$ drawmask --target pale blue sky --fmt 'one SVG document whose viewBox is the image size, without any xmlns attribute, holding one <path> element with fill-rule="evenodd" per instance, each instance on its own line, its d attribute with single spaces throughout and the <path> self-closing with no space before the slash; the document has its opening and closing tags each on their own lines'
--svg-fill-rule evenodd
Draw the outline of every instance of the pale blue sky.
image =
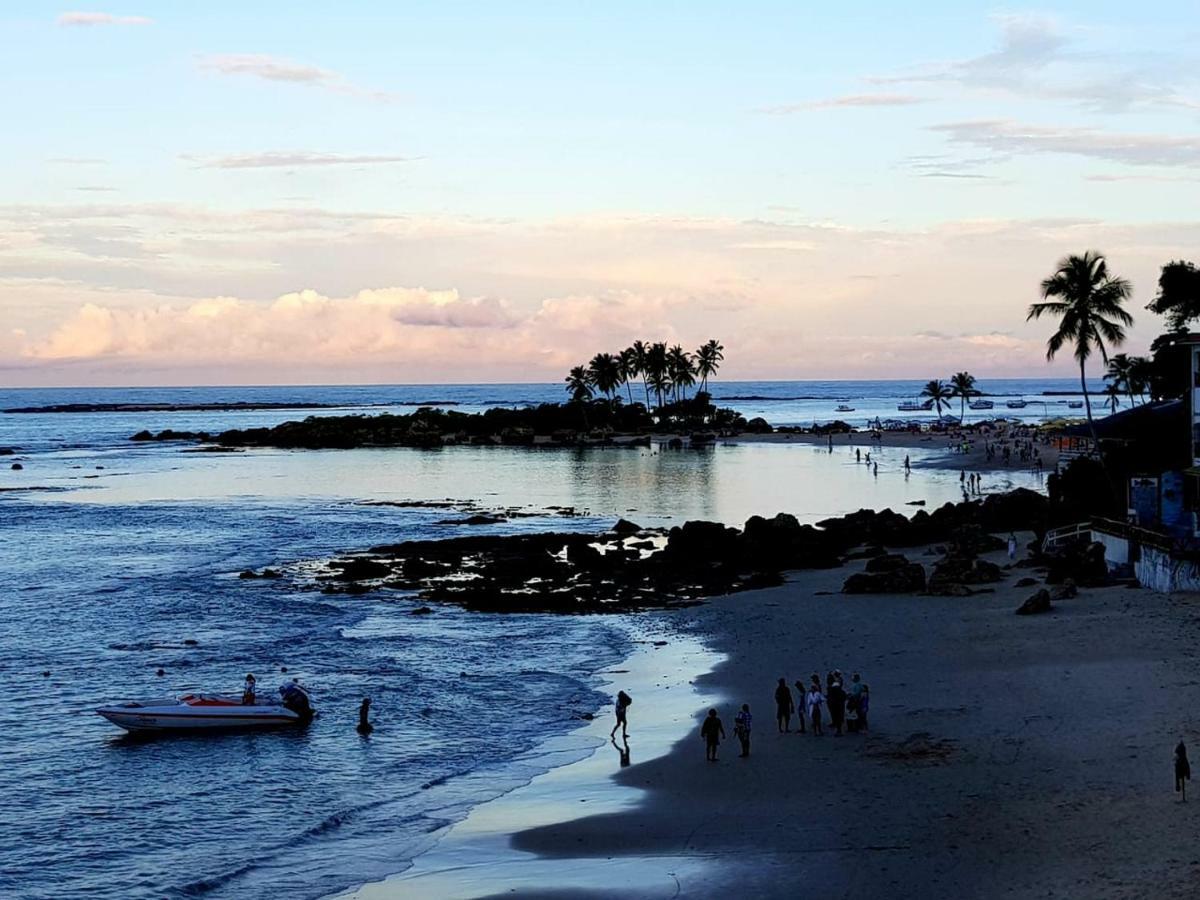
<svg viewBox="0 0 1200 900">
<path fill-rule="evenodd" d="M 556 370 L 563 345 L 582 353 L 599 323 L 617 341 L 635 308 L 640 326 L 688 338 L 719 327 L 755 352 L 735 364 L 745 375 L 822 375 L 753 342 L 768 328 L 818 348 L 857 337 L 836 311 L 881 310 L 866 353 L 829 359 L 840 375 L 905 374 L 903 341 L 933 330 L 954 339 L 945 353 L 984 352 L 966 340 L 1006 334 L 1012 343 L 980 364 L 1029 368 L 1037 344 L 1018 314 L 1055 258 L 1100 243 L 1149 301 L 1157 265 L 1192 248 L 1200 194 L 1200 31 L 1193 3 L 1060 3 L 1033 9 L 966 3 L 638 3 L 152 2 L 81 7 L 11 0 L 0 7 L 0 90 L 9 127 L 0 156 L 0 306 L 11 322 L 0 341 L 0 363 L 28 381 L 69 379 L 112 363 L 125 373 L 186 350 L 188 374 L 218 364 L 251 374 L 277 364 L 277 351 L 259 339 L 243 347 L 187 318 L 190 302 L 233 297 L 240 327 L 271 333 L 271 304 L 283 293 L 315 290 L 323 316 L 345 317 L 365 289 L 457 291 L 455 298 L 397 300 L 400 305 L 473 306 L 467 326 L 388 313 L 389 340 L 312 348 L 327 377 L 351 381 L 394 369 L 392 354 L 416 360 L 407 380 L 512 376 L 497 348 L 547 346 L 529 377 Z M 454 330 L 441 357 L 430 328 Z M 481 306 L 503 308 L 496 321 L 475 321 Z"/>
</svg>

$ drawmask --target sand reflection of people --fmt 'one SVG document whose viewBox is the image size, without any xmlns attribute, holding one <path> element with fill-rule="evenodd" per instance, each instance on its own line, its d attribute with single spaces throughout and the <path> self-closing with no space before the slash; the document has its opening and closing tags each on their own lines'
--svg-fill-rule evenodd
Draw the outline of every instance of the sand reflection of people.
<svg viewBox="0 0 1200 900">
<path fill-rule="evenodd" d="M 630 749 L 627 737 L 623 736 L 619 745 L 615 736 L 611 734 L 610 741 L 613 747 L 618 750 L 620 767 L 624 768 L 631 765 L 631 760 Z"/>
</svg>

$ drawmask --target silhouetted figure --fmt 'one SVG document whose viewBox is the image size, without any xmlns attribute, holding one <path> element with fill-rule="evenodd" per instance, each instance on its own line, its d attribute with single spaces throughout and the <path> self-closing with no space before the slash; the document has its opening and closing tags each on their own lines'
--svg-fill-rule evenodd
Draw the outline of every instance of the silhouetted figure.
<svg viewBox="0 0 1200 900">
<path fill-rule="evenodd" d="M 633 701 L 631 697 L 622 690 L 618 692 L 615 704 L 615 714 L 616 722 L 610 734 L 610 739 L 616 732 L 620 727 L 623 737 L 627 737 L 627 710 Z"/>
<path fill-rule="evenodd" d="M 825 699 L 821 691 L 819 678 L 813 675 L 814 681 L 805 698 L 806 707 L 811 723 L 814 736 L 823 735 L 822 720 L 822 709 Z"/>
<path fill-rule="evenodd" d="M 735 734 L 738 738 L 742 749 L 740 757 L 744 758 L 750 756 L 750 743 L 752 724 L 752 716 L 748 704 L 743 704 L 741 709 L 735 717 Z"/>
<path fill-rule="evenodd" d="M 717 753 L 720 741 L 725 737 L 723 725 L 715 709 L 710 709 L 701 726 L 700 733 L 706 744 L 706 761 L 718 761 Z"/>
<path fill-rule="evenodd" d="M 780 732 L 790 732 L 790 720 L 795 707 L 793 698 L 784 678 L 780 678 L 775 693 L 775 700 L 777 708 L 777 724 Z"/>
<path fill-rule="evenodd" d="M 1008 559 L 1011 561 L 1015 560 L 1017 552 L 1017 540 L 1014 532 L 1009 534 L 1007 541 L 1007 545 Z"/>
<path fill-rule="evenodd" d="M 843 688 L 840 673 L 835 672 L 828 686 L 826 695 L 830 719 L 835 735 L 840 736 L 843 732 L 843 727 L 845 718 L 846 694 Z"/>
<path fill-rule="evenodd" d="M 906 473 L 910 472 L 911 470 L 910 456 L 906 454 L 904 462 L 904 466 Z"/>
<path fill-rule="evenodd" d="M 356 729 L 359 734 L 365 735 L 370 734 L 373 730 L 373 726 L 368 718 L 371 701 L 369 697 L 365 697 L 361 702 L 359 709 L 359 720 Z"/>
<path fill-rule="evenodd" d="M 860 448 L 856 448 L 856 463 L 861 463 L 861 452 Z"/>
<path fill-rule="evenodd" d="M 1181 740 L 1176 747 L 1174 764 L 1175 770 L 1175 791 L 1181 793 L 1183 802 L 1186 802 L 1186 781 L 1190 779 L 1190 766 L 1185 745 Z"/>
<path fill-rule="evenodd" d="M 618 745 L 614 736 L 610 736 L 610 741 L 619 754 L 620 766 L 622 768 L 630 766 L 631 764 L 630 748 L 627 739 L 623 737 L 622 744 Z"/>
<path fill-rule="evenodd" d="M 797 693 L 799 704 L 797 711 L 798 733 L 802 734 L 806 733 L 806 710 L 805 706 L 806 690 L 801 680 L 797 679 L 794 683 Z"/>
<path fill-rule="evenodd" d="M 251 673 L 246 676 L 243 690 L 242 701 L 242 705 L 254 705 L 256 697 L 256 680 L 254 675 Z"/>
</svg>

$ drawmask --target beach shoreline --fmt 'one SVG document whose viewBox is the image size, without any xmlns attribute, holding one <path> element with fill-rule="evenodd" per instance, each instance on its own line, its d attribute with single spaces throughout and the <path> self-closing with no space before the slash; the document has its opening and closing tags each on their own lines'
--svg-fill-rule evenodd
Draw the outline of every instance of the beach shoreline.
<svg viewBox="0 0 1200 900">
<path fill-rule="evenodd" d="M 677 724 L 668 754 L 615 771 L 611 791 L 638 788 L 639 802 L 528 827 L 520 791 L 507 795 L 507 823 L 492 833 L 491 857 L 459 857 L 460 864 L 499 866 L 505 877 L 460 883 L 446 896 L 616 897 L 643 883 L 649 897 L 669 882 L 680 895 L 706 897 L 737 891 L 763 897 L 792 897 L 800 887 L 816 895 L 838 897 L 1133 896 L 1154 883 L 1158 896 L 1187 897 L 1200 867 L 1189 845 L 1197 816 L 1170 791 L 1169 766 L 1174 742 L 1200 737 L 1200 718 L 1178 702 L 1181 688 L 1200 682 L 1200 664 L 1188 648 L 1199 634 L 1189 601 L 1122 586 L 1088 589 L 1036 618 L 1012 615 L 1033 588 L 1015 585 L 1030 569 L 1012 568 L 994 591 L 964 598 L 917 595 L 841 596 L 840 585 L 861 563 L 839 569 L 792 573 L 786 585 L 710 600 L 701 606 L 670 612 L 671 627 L 726 657 L 696 680 L 690 714 Z M 777 676 L 792 681 L 835 668 L 863 672 L 873 695 L 870 734 L 821 737 L 776 732 L 771 698 Z M 729 737 L 716 764 L 706 763 L 694 727 L 710 701 L 721 711 Z M 752 756 L 738 760 L 731 729 L 733 710 L 745 701 L 756 713 Z M 376 899 L 407 895 L 391 880 L 347 896 Z M 568 765 L 556 776 L 569 788 L 574 776 Z M 637 705 L 634 721 L 654 715 L 646 705 Z M 909 557 L 928 564 L 930 557 L 910 548 Z M 510 836 L 512 848 L 505 857 L 497 851 Z M 986 556 L 1003 565 L 1003 553 Z"/>
</svg>

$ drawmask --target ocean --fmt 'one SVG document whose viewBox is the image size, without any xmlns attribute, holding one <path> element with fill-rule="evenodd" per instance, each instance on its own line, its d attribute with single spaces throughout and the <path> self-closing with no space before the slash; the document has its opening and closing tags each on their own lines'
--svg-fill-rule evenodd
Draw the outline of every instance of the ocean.
<svg viewBox="0 0 1200 900">
<path fill-rule="evenodd" d="M 0 414 L 0 445 L 17 451 L 0 459 L 0 679 L 12 686 L 0 723 L 0 895 L 23 897 L 317 897 L 403 869 L 447 826 L 477 804 L 530 780 L 530 750 L 566 733 L 605 702 L 597 674 L 629 653 L 628 629 L 605 617 L 475 615 L 446 607 L 414 618 L 414 600 L 400 593 L 329 597 L 304 586 L 306 564 L 374 544 L 476 532 L 444 523 L 446 509 L 379 504 L 431 499 L 526 512 L 491 530 L 602 529 L 620 515 L 651 526 L 704 517 L 739 524 L 751 514 L 787 511 L 808 522 L 857 509 L 960 499 L 957 472 L 919 468 L 905 478 L 901 453 L 881 451 L 875 477 L 845 449 L 773 444 L 723 445 L 696 452 L 614 449 L 544 450 L 480 447 L 335 451 L 256 450 L 231 454 L 190 453 L 180 445 L 130 443 L 139 429 L 210 430 L 273 424 L 296 417 L 446 405 L 468 412 L 563 398 L 560 384 L 86 389 L 0 389 L 0 409 L 74 403 L 329 403 L 336 409 Z M 235 691 L 250 670 L 267 689 L 293 676 L 311 687 L 321 716 L 303 732 L 133 741 L 91 711 L 104 702 L 200 690 Z M 715 400 L 776 424 L 897 417 L 896 405 L 920 391 L 917 382 L 716 382 Z M 1001 413 L 1031 419 L 1065 414 L 1069 379 L 982 383 Z M 1042 485 L 1032 472 L 1014 471 L 985 476 L 985 490 Z M 365 740 L 353 730 L 361 697 L 371 696 L 378 729 Z M 278 581 L 241 581 L 241 569 L 279 566 L 290 576 Z M 1003 409 L 1002 397 L 1032 401 L 1022 410 Z"/>
</svg>

